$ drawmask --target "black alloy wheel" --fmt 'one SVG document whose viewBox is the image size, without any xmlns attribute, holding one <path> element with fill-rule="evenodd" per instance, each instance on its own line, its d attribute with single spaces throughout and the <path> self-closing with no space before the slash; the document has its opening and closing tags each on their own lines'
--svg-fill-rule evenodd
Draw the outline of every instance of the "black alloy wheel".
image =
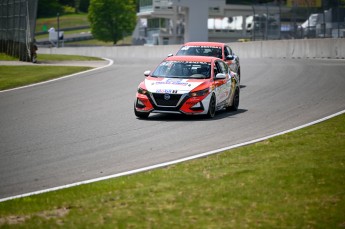
<svg viewBox="0 0 345 229">
<path fill-rule="evenodd" d="M 213 118 L 215 116 L 216 110 L 216 100 L 214 95 L 213 94 L 210 100 L 209 107 L 207 115 L 208 118 Z"/>
</svg>

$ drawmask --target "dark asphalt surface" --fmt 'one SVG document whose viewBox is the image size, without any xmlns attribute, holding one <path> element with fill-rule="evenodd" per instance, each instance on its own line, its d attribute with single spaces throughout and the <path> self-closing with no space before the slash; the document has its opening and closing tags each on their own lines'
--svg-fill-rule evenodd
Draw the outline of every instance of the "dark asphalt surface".
<svg viewBox="0 0 345 229">
<path fill-rule="evenodd" d="M 236 112 L 219 111 L 213 120 L 196 117 L 187 117 L 174 115 L 152 114 L 148 120 L 139 120 L 134 115 L 133 106 L 137 85 L 144 79 L 143 72 L 156 66 L 160 60 L 148 60 L 144 63 L 116 62 L 110 67 L 42 85 L 0 93 L 0 198 L 12 196 L 118 173 L 213 150 L 262 137 L 295 127 L 321 118 L 345 109 L 345 60 L 243 59 L 241 62 L 242 74 L 240 102 L 240 109 Z"/>
</svg>

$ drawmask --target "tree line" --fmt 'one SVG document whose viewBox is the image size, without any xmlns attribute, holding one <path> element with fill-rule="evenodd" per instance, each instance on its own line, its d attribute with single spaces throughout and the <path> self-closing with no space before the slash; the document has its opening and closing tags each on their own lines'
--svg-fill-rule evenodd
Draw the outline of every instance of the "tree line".
<svg viewBox="0 0 345 229">
<path fill-rule="evenodd" d="M 75 13 L 82 12 L 87 13 L 90 4 L 90 0 L 39 0 L 38 3 L 37 14 L 37 18 L 50 17 L 56 16 L 58 12 L 63 14 L 64 10 L 64 7 L 68 6 L 69 7 L 74 8 Z"/>
</svg>

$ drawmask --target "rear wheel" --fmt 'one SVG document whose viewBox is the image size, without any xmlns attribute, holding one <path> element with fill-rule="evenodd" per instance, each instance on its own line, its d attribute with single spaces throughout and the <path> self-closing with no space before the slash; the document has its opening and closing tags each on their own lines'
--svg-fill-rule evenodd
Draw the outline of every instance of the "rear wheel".
<svg viewBox="0 0 345 229">
<path fill-rule="evenodd" d="M 240 96 L 239 91 L 237 88 L 233 97 L 232 104 L 231 106 L 226 107 L 226 110 L 231 111 L 237 111 L 239 106 L 239 101 L 240 97 L 238 96 Z"/>
<path fill-rule="evenodd" d="M 216 100 L 214 95 L 213 94 L 210 100 L 209 107 L 207 115 L 208 118 L 213 118 L 215 116 L 216 110 Z"/>
</svg>

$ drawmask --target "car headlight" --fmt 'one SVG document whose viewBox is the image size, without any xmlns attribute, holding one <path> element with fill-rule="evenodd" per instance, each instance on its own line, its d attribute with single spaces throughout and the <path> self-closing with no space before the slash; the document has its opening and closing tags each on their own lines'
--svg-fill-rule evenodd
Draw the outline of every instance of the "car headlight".
<svg viewBox="0 0 345 229">
<path fill-rule="evenodd" d="M 203 96 L 209 93 L 209 88 L 204 89 L 199 91 L 194 92 L 190 92 L 189 95 L 192 97 Z"/>
<path fill-rule="evenodd" d="M 147 90 L 140 87 L 139 87 L 137 91 L 139 94 L 147 95 L 148 93 L 148 91 Z"/>
</svg>

